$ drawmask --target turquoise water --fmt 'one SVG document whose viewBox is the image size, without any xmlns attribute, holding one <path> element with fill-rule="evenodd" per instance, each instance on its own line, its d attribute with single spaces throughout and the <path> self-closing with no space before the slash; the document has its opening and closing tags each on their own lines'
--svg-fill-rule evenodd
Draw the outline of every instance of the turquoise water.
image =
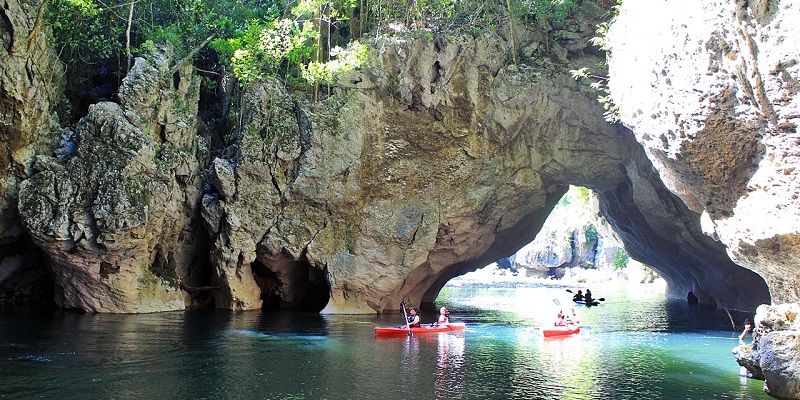
<svg viewBox="0 0 800 400">
<path fill-rule="evenodd" d="M 726 312 L 669 301 L 653 290 L 593 292 L 607 299 L 600 307 L 575 308 L 585 328 L 580 335 L 563 338 L 542 338 L 540 327 L 549 323 L 560 307 L 572 307 L 564 288 L 470 289 L 447 287 L 436 304 L 450 306 L 454 319 L 468 323 L 466 332 L 377 338 L 372 327 L 398 325 L 399 313 L 362 316 L 328 316 L 282 312 L 229 312 L 204 310 L 141 315 L 98 315 L 23 307 L 0 307 L 0 398 L 119 399 L 158 398 L 167 399 L 666 399 L 768 399 L 761 381 L 742 379 L 730 351 L 738 342 Z M 423 313 L 423 322 L 432 321 L 436 315 Z"/>
</svg>

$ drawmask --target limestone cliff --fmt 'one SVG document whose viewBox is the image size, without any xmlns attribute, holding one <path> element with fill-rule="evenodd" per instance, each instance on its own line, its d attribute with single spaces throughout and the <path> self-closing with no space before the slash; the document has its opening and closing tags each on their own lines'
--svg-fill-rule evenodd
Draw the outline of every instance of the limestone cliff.
<svg viewBox="0 0 800 400">
<path fill-rule="evenodd" d="M 200 189 L 199 160 L 202 148 L 195 133 L 196 108 L 199 82 L 194 78 L 191 66 L 178 70 L 172 79 L 163 80 L 170 68 L 169 50 L 163 50 L 147 60 L 139 58 L 120 88 L 120 104 L 107 102 L 93 105 L 75 133 L 75 152 L 60 159 L 46 155 L 38 155 L 33 166 L 36 173 L 20 184 L 18 204 L 21 218 L 34 241 L 48 256 L 51 271 L 57 285 L 56 301 L 60 306 L 98 312 L 147 312 L 182 309 L 190 302 L 179 286 L 192 267 L 192 252 L 198 236 L 203 237 L 192 226 Z"/>
<path fill-rule="evenodd" d="M 800 85 L 800 27 L 795 23 L 800 17 L 800 3 L 794 0 L 752 2 L 700 1 L 667 2 L 663 1 L 625 2 L 607 38 L 611 48 L 609 85 L 622 122 L 632 130 L 657 169 L 664 184 L 693 211 L 701 214 L 704 232 L 722 244 L 734 261 L 759 273 L 769 284 L 774 302 L 800 300 L 799 262 L 800 202 L 798 195 L 797 123 L 800 118 Z"/>
<path fill-rule="evenodd" d="M 395 308 L 404 297 L 415 303 L 430 303 L 447 280 L 512 253 L 531 240 L 568 184 L 582 185 L 600 192 L 601 210 L 635 254 L 667 278 L 671 295 L 685 298 L 690 293 L 704 303 L 747 310 L 769 300 L 763 279 L 727 259 L 724 247 L 701 233 L 700 218 L 664 187 L 645 154 L 625 128 L 606 123 L 593 93 L 570 77 L 569 69 L 599 62 L 579 47 L 566 52 L 560 64 L 548 64 L 545 60 L 515 67 L 492 55 L 509 53 L 509 43 L 493 32 L 478 36 L 378 38 L 364 67 L 342 80 L 339 93 L 319 105 L 296 100 L 277 83 L 265 82 L 248 89 L 242 113 L 246 127 L 227 156 L 214 162 L 216 193 L 204 200 L 204 216 L 213 236 L 212 263 L 224 284 L 217 296 L 218 306 L 235 309 L 258 307 L 265 294 L 294 302 L 310 290 L 330 290 L 325 312 L 367 312 Z M 537 48 L 537 37 L 519 35 L 526 48 Z"/>
<path fill-rule="evenodd" d="M 315 103 L 274 80 L 263 80 L 246 89 L 235 119 L 240 122 L 224 149 L 212 149 L 218 156 L 208 161 L 207 141 L 196 133 L 197 84 L 190 67 L 173 70 L 168 48 L 138 60 L 119 90 L 119 103 L 94 104 L 82 124 L 66 134 L 63 150 L 39 151 L 19 191 L 19 219 L 40 250 L 56 284 L 56 298 L 62 306 L 105 312 L 141 312 L 177 309 L 198 304 L 205 293 L 218 308 L 251 309 L 264 305 L 321 309 L 328 313 L 377 312 L 396 307 L 404 297 L 413 304 L 430 303 L 449 279 L 510 255 L 532 240 L 567 185 L 581 185 L 598 191 L 601 209 L 632 255 L 652 266 L 668 281 L 670 296 L 695 296 L 701 302 L 750 311 L 769 301 L 768 286 L 758 275 L 729 260 L 725 246 L 702 233 L 699 211 L 690 209 L 664 185 L 645 152 L 624 126 L 608 124 L 589 84 L 573 80 L 569 70 L 600 64 L 604 55 L 587 44 L 603 11 L 587 3 L 573 18 L 554 26 L 531 29 L 515 26 L 515 49 L 506 37 L 509 27 L 479 34 L 407 34 L 372 38 L 367 64 L 340 80 L 331 97 Z M 510 62 L 512 50 L 522 53 L 529 62 L 516 65 Z M 15 77 L 25 76 L 22 66 L 17 67 Z"/>
<path fill-rule="evenodd" d="M 600 210 L 633 257 L 653 267 L 668 283 L 669 295 L 746 311 L 768 302 L 797 302 L 800 296 L 797 160 L 800 76 L 800 0 L 760 1 L 626 1 L 605 40 L 610 49 L 610 90 L 622 124 L 608 124 L 588 82 L 574 80 L 569 71 L 589 66 L 599 76 L 605 54 L 588 44 L 603 11 L 587 1 L 567 22 L 533 27 L 507 26 L 478 34 L 416 32 L 371 38 L 367 64 L 342 78 L 330 97 L 315 103 L 269 78 L 248 87 L 236 112 L 237 125 L 224 148 L 209 149 L 209 141 L 197 132 L 198 82 L 191 65 L 175 66 L 168 47 L 137 60 L 118 91 L 119 103 L 96 103 L 78 126 L 62 130 L 53 112 L 60 102 L 60 69 L 46 40 L 47 30 L 34 29 L 35 9 L 28 4 L 5 0 L 0 10 L 0 136 L 3 142 L 0 235 L 0 299 L 32 297 L 33 289 L 50 286 L 59 305 L 97 312 L 144 312 L 180 309 L 202 303 L 228 309 L 253 309 L 268 305 L 322 309 L 328 313 L 380 312 L 408 299 L 412 304 L 431 303 L 447 280 L 509 255 L 532 240 L 568 185 L 582 185 L 598 192 Z M 787 334 L 760 333 L 757 353 L 741 356 L 757 361 L 772 395 L 797 397 L 796 379 L 770 371 Z M 515 52 L 528 62 L 514 64 Z"/>
<path fill-rule="evenodd" d="M 49 31 L 45 25 L 38 35 L 30 34 L 35 24 L 36 9 L 33 4 L 8 0 L 2 2 L 0 9 L 0 96 L 0 190 L 0 279 L 0 300 L 25 301 L 34 300 L 43 293 L 52 293 L 52 284 L 47 270 L 37 266 L 43 263 L 39 254 L 25 233 L 17 212 L 17 194 L 20 183 L 34 172 L 32 166 L 35 155 L 53 150 L 57 145 L 61 135 L 57 117 L 54 111 L 62 97 L 61 79 L 63 71 L 54 51 L 49 47 L 46 39 Z"/>
<path fill-rule="evenodd" d="M 800 27 L 795 23 L 800 17 L 800 2 L 795 0 L 742 2 L 702 1 L 665 2 L 661 1 L 625 2 L 606 40 L 611 45 L 610 70 L 611 92 L 622 122 L 631 129 L 658 171 L 664 184 L 701 218 L 704 233 L 722 245 L 734 261 L 757 272 L 767 281 L 774 303 L 792 302 L 775 307 L 759 306 L 753 346 L 740 346 L 735 352 L 738 361 L 755 376 L 765 379 L 765 390 L 776 398 L 800 398 L 796 316 L 800 290 L 797 236 L 800 231 L 800 201 L 798 197 L 798 123 L 800 119 Z"/>
</svg>

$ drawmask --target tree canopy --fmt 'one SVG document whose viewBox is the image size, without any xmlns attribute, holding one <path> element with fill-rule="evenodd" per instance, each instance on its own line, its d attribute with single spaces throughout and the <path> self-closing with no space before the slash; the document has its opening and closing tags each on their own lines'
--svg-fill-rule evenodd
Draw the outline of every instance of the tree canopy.
<svg viewBox="0 0 800 400">
<path fill-rule="evenodd" d="M 157 43 L 170 42 L 179 57 L 189 55 L 199 47 L 208 47 L 219 55 L 220 63 L 234 73 L 242 85 L 266 75 L 278 76 L 290 82 L 309 86 L 335 82 L 340 71 L 357 66 L 363 59 L 365 48 L 359 41 L 366 36 L 388 32 L 422 30 L 437 32 L 450 32 L 455 29 L 472 30 L 494 29 L 512 18 L 525 22 L 536 18 L 563 19 L 576 5 L 575 0 L 507 0 L 503 2 L 484 2 L 460 0 L 222 0 L 215 2 L 194 0 L 44 0 L 45 19 L 53 26 L 55 44 L 67 66 L 91 65 L 115 59 L 123 74 L 131 64 L 133 56 L 145 54 Z"/>
</svg>

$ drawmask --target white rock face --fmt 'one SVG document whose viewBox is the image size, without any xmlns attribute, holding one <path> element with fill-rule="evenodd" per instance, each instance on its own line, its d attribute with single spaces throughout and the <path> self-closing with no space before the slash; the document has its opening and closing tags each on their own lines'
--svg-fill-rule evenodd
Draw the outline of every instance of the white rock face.
<svg viewBox="0 0 800 400">
<path fill-rule="evenodd" d="M 781 399 L 800 399 L 800 349 L 800 304 L 793 303 L 775 306 L 763 305 L 758 308 L 755 317 L 753 328 L 753 342 L 749 344 L 743 344 L 733 349 L 733 353 L 740 365 L 746 368 L 753 377 L 765 380 L 765 391 L 774 397 Z"/>
<path fill-rule="evenodd" d="M 796 129 L 800 119 L 800 100 L 798 82 L 800 74 L 800 0 L 750 2 L 747 9 L 732 1 L 646 1 L 625 2 L 606 40 L 611 44 L 610 88 L 622 122 L 632 130 L 657 169 L 666 186 L 696 212 L 702 213 L 701 222 L 704 233 L 725 245 L 732 260 L 759 273 L 767 281 L 774 302 L 797 302 L 800 297 L 800 187 L 797 170 L 800 165 L 800 135 Z M 755 376 L 765 379 L 765 391 L 777 398 L 800 399 L 800 380 L 798 350 L 797 303 L 758 308 L 753 346 L 743 345 L 734 350 L 737 360 Z"/>
<path fill-rule="evenodd" d="M 797 92 L 800 72 L 800 0 L 753 2 L 745 9 L 730 1 L 677 1 L 645 0 L 625 2 L 606 39 L 611 46 L 610 71 L 610 88 L 615 103 L 619 106 L 621 121 L 633 131 L 659 172 L 664 183 L 694 211 L 702 213 L 706 233 L 724 244 L 733 260 L 759 273 L 768 282 L 774 302 L 797 301 L 800 297 L 800 185 L 797 169 L 800 165 L 800 134 L 796 131 L 800 118 L 800 97 Z"/>
</svg>

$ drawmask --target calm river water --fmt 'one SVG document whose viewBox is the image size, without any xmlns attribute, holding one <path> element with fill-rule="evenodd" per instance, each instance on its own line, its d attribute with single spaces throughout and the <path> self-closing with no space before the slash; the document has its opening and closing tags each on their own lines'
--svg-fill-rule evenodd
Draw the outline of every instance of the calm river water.
<svg viewBox="0 0 800 400">
<path fill-rule="evenodd" d="M 572 307 L 569 295 L 563 288 L 469 289 L 448 286 L 436 302 L 451 307 L 454 319 L 468 323 L 466 332 L 381 338 L 374 335 L 373 327 L 398 325 L 402 318 L 398 313 L 362 316 L 328 316 L 282 312 L 229 312 L 208 310 L 138 315 L 97 315 L 22 307 L 0 307 L 0 398 L 103 399 L 615 399 L 767 399 L 762 382 L 738 377 L 738 367 L 730 351 L 737 343 L 737 332 L 732 331 L 727 313 L 666 300 L 659 292 L 637 284 L 634 289 L 602 293 L 601 287 L 594 288 L 595 296 L 607 298 L 601 306 L 576 309 L 585 328 L 580 335 L 559 339 L 543 338 L 539 326 L 549 324 L 560 306 Z M 434 314 L 423 314 L 423 322 L 433 321 Z"/>
</svg>

